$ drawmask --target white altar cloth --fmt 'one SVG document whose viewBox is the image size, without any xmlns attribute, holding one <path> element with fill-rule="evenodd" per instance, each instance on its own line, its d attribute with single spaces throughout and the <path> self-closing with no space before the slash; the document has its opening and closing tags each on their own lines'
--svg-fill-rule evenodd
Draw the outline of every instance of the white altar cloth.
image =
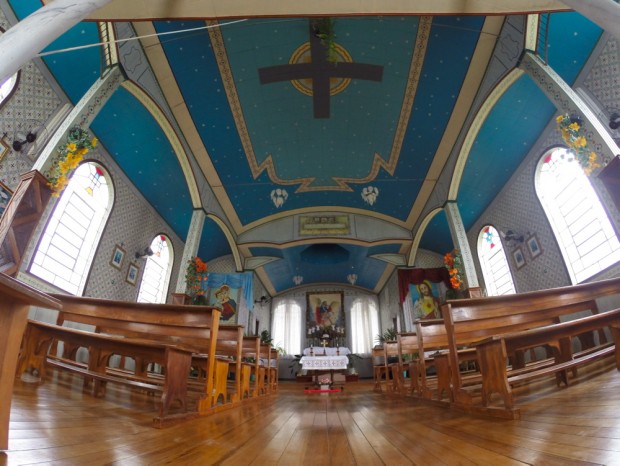
<svg viewBox="0 0 620 466">
<path fill-rule="evenodd" d="M 342 370 L 347 368 L 348 362 L 348 357 L 344 355 L 338 356 L 302 356 L 300 362 L 303 370 Z"/>
<path fill-rule="evenodd" d="M 352 352 L 346 347 L 341 347 L 337 348 L 333 347 L 325 347 L 327 348 L 319 347 L 313 347 L 312 350 L 315 356 L 318 355 L 323 355 L 323 350 L 325 350 L 325 355 L 330 356 L 338 356 L 336 355 L 346 356 Z M 303 351 L 303 355 L 307 356 L 311 355 L 311 348 L 305 348 Z"/>
</svg>

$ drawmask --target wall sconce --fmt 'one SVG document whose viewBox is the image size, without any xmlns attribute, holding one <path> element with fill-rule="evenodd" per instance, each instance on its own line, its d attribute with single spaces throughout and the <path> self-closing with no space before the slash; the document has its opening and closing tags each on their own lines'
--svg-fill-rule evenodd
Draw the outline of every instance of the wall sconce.
<svg viewBox="0 0 620 466">
<path fill-rule="evenodd" d="M 12 148 L 17 152 L 19 152 L 23 149 L 25 145 L 35 142 L 37 135 L 30 131 L 25 135 L 21 135 L 17 134 L 15 139 L 12 144 Z"/>
<path fill-rule="evenodd" d="M 299 286 L 303 281 L 303 277 L 299 275 L 297 275 L 292 278 L 292 279 L 295 284 L 295 285 Z"/>
<path fill-rule="evenodd" d="M 524 235 L 513 230 L 510 229 L 505 232 L 501 231 L 500 230 L 500 234 L 508 246 L 513 247 L 517 244 L 522 244 L 524 241 Z"/>
<path fill-rule="evenodd" d="M 347 279 L 348 281 L 351 285 L 355 285 L 356 282 L 358 278 L 357 274 L 352 273 L 352 274 L 347 275 Z"/>
<path fill-rule="evenodd" d="M 150 246 L 149 246 L 145 248 L 143 252 L 136 252 L 135 255 L 135 259 L 140 259 L 148 257 L 153 255 L 154 253 Z"/>
<path fill-rule="evenodd" d="M 259 304 L 262 308 L 262 306 L 270 303 L 270 299 L 266 296 L 261 296 L 259 299 L 254 301 L 255 304 Z"/>
</svg>

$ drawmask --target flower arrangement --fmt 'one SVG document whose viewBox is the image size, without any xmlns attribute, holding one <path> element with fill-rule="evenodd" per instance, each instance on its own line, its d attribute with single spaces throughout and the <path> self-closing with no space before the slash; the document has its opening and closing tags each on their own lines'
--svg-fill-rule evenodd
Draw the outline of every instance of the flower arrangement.
<svg viewBox="0 0 620 466">
<path fill-rule="evenodd" d="M 596 153 L 588 149 L 588 142 L 583 130 L 581 119 L 567 114 L 558 115 L 556 119 L 562 138 L 569 148 L 574 154 L 577 160 L 582 167 L 586 175 L 590 175 L 594 169 L 601 166 L 597 162 L 597 157 Z"/>
<path fill-rule="evenodd" d="M 207 280 L 208 276 L 207 272 L 208 268 L 207 264 L 199 257 L 195 257 L 188 261 L 188 265 L 185 276 L 187 288 L 186 289 L 186 293 L 191 297 L 195 299 L 196 297 L 204 295 L 204 290 L 202 287 L 202 282 Z"/>
<path fill-rule="evenodd" d="M 52 160 L 52 166 L 47 173 L 48 185 L 52 190 L 54 196 L 58 196 L 65 188 L 68 184 L 69 178 L 68 174 L 81 162 L 86 154 L 97 145 L 97 138 L 91 138 L 87 131 L 77 126 L 69 130 L 65 143 L 61 145 L 57 148 L 57 154 Z"/>
<path fill-rule="evenodd" d="M 331 385 L 332 383 L 332 382 L 331 378 L 327 376 L 324 376 L 320 378 L 318 382 L 321 385 Z"/>
<path fill-rule="evenodd" d="M 463 265 L 462 258 L 458 249 L 456 249 L 444 255 L 444 262 L 445 266 L 448 270 L 450 277 L 450 282 L 453 289 L 457 290 L 461 289 L 464 283 L 463 280 Z"/>
</svg>

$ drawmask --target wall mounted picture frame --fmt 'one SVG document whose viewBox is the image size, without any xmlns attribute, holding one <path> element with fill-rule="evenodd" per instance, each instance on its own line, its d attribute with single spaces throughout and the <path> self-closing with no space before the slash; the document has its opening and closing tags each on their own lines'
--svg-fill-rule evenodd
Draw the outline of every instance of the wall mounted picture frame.
<svg viewBox="0 0 620 466">
<path fill-rule="evenodd" d="M 332 292 L 307 292 L 307 328 L 318 326 L 319 327 L 345 327 L 345 323 L 343 305 L 343 292 L 336 291 Z"/>
<path fill-rule="evenodd" d="M 13 194 L 13 192 L 5 185 L 1 182 L 0 183 L 0 217 L 1 217 L 5 210 Z"/>
<path fill-rule="evenodd" d="M 526 263 L 525 257 L 521 248 L 517 247 L 512 253 L 513 259 L 517 270 L 523 267 Z"/>
<path fill-rule="evenodd" d="M 0 138 L 0 161 L 9 153 L 10 149 L 10 147 L 3 137 L 1 140 Z"/>
<path fill-rule="evenodd" d="M 122 267 L 123 262 L 126 252 L 121 246 L 117 245 L 114 248 L 110 263 L 113 267 L 120 270 Z"/>
<path fill-rule="evenodd" d="M 527 247 L 531 258 L 533 259 L 540 255 L 542 252 L 541 248 L 536 235 L 535 234 L 531 236 L 526 240 Z"/>
<path fill-rule="evenodd" d="M 130 263 L 128 269 L 126 279 L 127 283 L 131 284 L 132 286 L 136 286 L 137 279 L 139 272 L 139 267 L 138 265 L 134 263 Z"/>
</svg>

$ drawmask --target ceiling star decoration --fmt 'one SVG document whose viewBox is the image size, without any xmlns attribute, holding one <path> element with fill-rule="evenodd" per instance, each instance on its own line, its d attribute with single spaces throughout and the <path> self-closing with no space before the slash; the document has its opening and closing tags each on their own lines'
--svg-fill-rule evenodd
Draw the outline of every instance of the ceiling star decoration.
<svg viewBox="0 0 620 466">
<path fill-rule="evenodd" d="M 375 203 L 378 197 L 379 193 L 379 192 L 378 188 L 371 186 L 367 186 L 362 189 L 362 191 L 361 196 L 364 201 L 371 206 Z"/>
<path fill-rule="evenodd" d="M 279 208 L 283 206 L 288 197 L 288 194 L 286 190 L 281 188 L 278 188 L 271 191 L 271 199 L 276 208 Z"/>
<path fill-rule="evenodd" d="M 313 21 L 309 21 L 310 62 L 302 63 L 292 63 L 261 68 L 258 70 L 260 83 L 267 84 L 284 81 L 291 81 L 311 79 L 314 111 L 314 118 L 330 118 L 330 79 L 335 78 L 361 79 L 381 82 L 383 77 L 383 66 L 370 64 L 343 62 L 333 62 L 328 60 L 327 48 L 315 30 L 316 26 Z"/>
</svg>

